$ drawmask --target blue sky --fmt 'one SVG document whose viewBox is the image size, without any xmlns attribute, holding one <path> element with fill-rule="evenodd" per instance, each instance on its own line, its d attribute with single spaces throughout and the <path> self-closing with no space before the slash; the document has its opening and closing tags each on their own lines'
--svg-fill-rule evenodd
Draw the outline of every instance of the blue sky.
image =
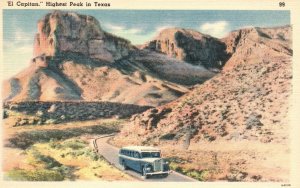
<svg viewBox="0 0 300 188">
<path fill-rule="evenodd" d="M 151 39 L 161 30 L 168 27 L 179 27 L 195 29 L 203 33 L 211 35 L 218 38 L 224 37 L 229 32 L 233 30 L 251 26 L 264 27 L 269 27 L 280 26 L 290 24 L 290 11 L 266 11 L 262 10 L 256 11 L 204 10 L 71 10 L 78 13 L 90 15 L 98 19 L 102 28 L 107 31 L 115 34 L 129 40 L 134 44 L 141 44 Z M 10 77 L 15 74 L 28 65 L 28 63 L 32 57 L 33 43 L 34 35 L 37 31 L 36 22 L 51 10 L 4 10 L 3 15 L 4 61 L 3 65 L 4 77 Z"/>
</svg>

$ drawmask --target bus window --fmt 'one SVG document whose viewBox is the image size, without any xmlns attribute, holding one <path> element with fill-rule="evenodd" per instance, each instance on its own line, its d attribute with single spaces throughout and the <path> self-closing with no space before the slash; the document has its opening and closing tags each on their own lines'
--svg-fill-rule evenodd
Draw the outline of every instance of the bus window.
<svg viewBox="0 0 300 188">
<path fill-rule="evenodd" d="M 136 158 L 140 158 L 140 154 L 138 152 L 134 152 L 134 157 Z"/>
</svg>

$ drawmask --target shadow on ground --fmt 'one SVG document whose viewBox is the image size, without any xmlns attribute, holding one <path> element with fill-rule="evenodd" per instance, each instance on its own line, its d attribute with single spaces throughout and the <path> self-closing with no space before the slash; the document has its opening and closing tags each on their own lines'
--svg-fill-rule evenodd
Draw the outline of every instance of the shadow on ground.
<svg viewBox="0 0 300 188">
<path fill-rule="evenodd" d="M 48 142 L 51 140 L 62 140 L 87 134 L 93 134 L 97 135 L 102 134 L 110 134 L 115 133 L 119 131 L 117 128 L 113 127 L 106 127 L 102 125 L 96 125 L 92 126 L 79 128 L 69 128 L 62 130 L 56 130 L 52 129 L 48 130 L 40 130 L 32 131 L 17 133 L 13 136 L 6 141 L 8 141 L 6 145 L 4 146 L 8 147 L 19 148 L 24 150 L 36 143 L 41 142 Z"/>
</svg>

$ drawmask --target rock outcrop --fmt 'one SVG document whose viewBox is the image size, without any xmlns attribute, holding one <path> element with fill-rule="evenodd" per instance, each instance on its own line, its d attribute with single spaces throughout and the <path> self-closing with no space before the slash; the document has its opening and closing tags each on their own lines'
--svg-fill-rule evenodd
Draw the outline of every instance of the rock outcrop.
<svg viewBox="0 0 300 188">
<path fill-rule="evenodd" d="M 47 57 L 44 55 L 38 55 L 40 56 L 35 56 L 37 57 L 33 58 L 31 63 L 35 65 L 38 69 L 40 67 L 44 68 L 46 68 L 50 65 L 48 64 L 49 62 L 49 57 Z"/>
<path fill-rule="evenodd" d="M 201 65 L 207 68 L 214 68 L 221 69 L 229 57 L 226 51 L 226 47 L 224 43 L 218 39 L 212 37 L 208 35 L 203 34 L 197 31 L 189 29 L 173 28 L 169 28 L 161 31 L 157 37 L 141 47 L 141 48 L 148 49 L 160 52 L 166 54 L 170 57 L 176 58 L 187 62 L 194 65 Z"/>
<path fill-rule="evenodd" d="M 290 57 L 294 51 L 290 48 L 291 42 L 291 29 L 290 25 L 285 27 L 269 28 L 258 28 L 256 27 L 243 29 L 231 32 L 228 36 L 222 39 L 222 40 L 227 46 L 226 52 L 232 56 L 226 63 L 224 70 L 228 70 L 246 62 L 248 63 L 255 62 L 250 60 L 255 59 L 258 61 L 265 61 L 269 59 L 283 56 Z"/>
<path fill-rule="evenodd" d="M 102 118 L 109 118 L 113 117 L 124 118 L 129 117 L 134 114 L 143 112 L 151 107 L 118 103 L 102 102 L 47 102 L 35 101 L 37 102 L 29 101 L 31 102 L 5 103 L 3 105 L 3 109 L 5 109 L 7 113 L 6 116 L 10 116 L 8 111 L 13 112 L 30 115 L 30 116 L 24 117 L 20 116 L 16 122 L 14 126 L 30 125 L 40 124 L 47 124 L 48 121 L 55 124 L 58 123 L 72 121 L 80 121 L 97 119 Z"/>
<path fill-rule="evenodd" d="M 81 15 L 74 13 L 58 11 L 48 14 L 38 22 L 38 32 L 35 37 L 34 52 L 35 56 L 45 55 L 46 56 L 55 56 L 65 52 L 74 52 L 82 54 L 94 59 L 112 62 L 128 55 L 129 51 L 134 48 L 127 40 L 117 37 L 102 30 L 98 21 L 92 16 Z"/>
</svg>

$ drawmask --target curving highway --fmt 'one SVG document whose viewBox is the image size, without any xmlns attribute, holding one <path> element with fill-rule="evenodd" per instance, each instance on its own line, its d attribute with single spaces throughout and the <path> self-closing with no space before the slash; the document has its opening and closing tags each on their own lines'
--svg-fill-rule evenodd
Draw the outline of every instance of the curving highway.
<svg viewBox="0 0 300 188">
<path fill-rule="evenodd" d="M 118 156 L 119 148 L 117 148 L 107 143 L 108 139 L 114 135 L 108 135 L 106 136 L 100 137 L 94 140 L 93 141 L 93 145 L 96 151 L 101 155 L 109 162 L 113 165 L 120 169 L 121 169 L 121 167 L 118 162 Z M 166 177 L 154 176 L 150 177 L 146 179 L 143 179 L 139 173 L 132 170 L 126 170 L 125 172 L 130 175 L 136 178 L 137 180 L 151 182 L 193 182 L 198 181 L 191 178 L 178 173 L 173 171 Z"/>
</svg>

